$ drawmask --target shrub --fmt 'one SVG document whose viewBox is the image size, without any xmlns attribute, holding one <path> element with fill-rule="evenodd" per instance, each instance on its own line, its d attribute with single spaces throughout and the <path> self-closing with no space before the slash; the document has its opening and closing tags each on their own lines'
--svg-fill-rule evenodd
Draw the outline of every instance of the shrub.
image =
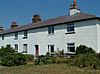
<svg viewBox="0 0 100 74">
<path fill-rule="evenodd" d="M 76 48 L 76 54 L 82 54 L 91 53 L 95 53 L 95 51 L 91 48 L 89 47 L 88 49 L 88 47 L 84 45 L 80 45 L 80 46 Z"/>
<path fill-rule="evenodd" d="M 97 60 L 96 54 L 93 54 L 90 53 L 86 54 L 81 54 L 76 56 L 74 60 L 74 65 L 75 65 L 82 68 L 87 67 L 91 68 L 96 69 L 99 63 L 98 62 L 98 58 Z"/>
<path fill-rule="evenodd" d="M 42 56 L 44 55 L 40 56 L 36 59 L 34 64 L 37 65 L 51 64 L 52 62 L 52 57 L 48 56 Z"/>
<path fill-rule="evenodd" d="M 34 56 L 33 55 L 25 54 L 24 53 L 26 60 L 27 63 L 35 61 L 34 60 Z"/>
<path fill-rule="evenodd" d="M 13 48 L 9 47 L 5 47 L 4 49 L 4 47 L 0 49 L 0 61 L 2 62 L 0 62 L 2 66 L 9 66 L 7 67 L 20 65 L 26 64 L 26 59 L 24 55 L 20 53 L 16 53 Z"/>
<path fill-rule="evenodd" d="M 2 47 L 0 50 L 0 59 L 6 55 L 8 53 L 15 53 L 14 49 L 10 47 L 4 47 L 6 48 Z"/>
<path fill-rule="evenodd" d="M 66 63 L 66 59 L 63 57 L 52 57 L 52 63 L 56 63 L 57 64 L 62 63 Z"/>
<path fill-rule="evenodd" d="M 5 55 L 1 60 L 1 65 L 4 66 L 9 66 L 7 67 L 14 66 L 22 65 L 26 64 L 26 59 L 24 55 L 19 53 L 14 54 L 8 53 L 7 55 L 6 53 L 6 57 Z"/>
<path fill-rule="evenodd" d="M 15 55 L 14 53 L 15 58 L 14 63 L 16 66 L 21 65 L 25 65 L 26 63 L 26 59 L 25 55 L 24 55 L 20 53 L 16 53 Z"/>
</svg>

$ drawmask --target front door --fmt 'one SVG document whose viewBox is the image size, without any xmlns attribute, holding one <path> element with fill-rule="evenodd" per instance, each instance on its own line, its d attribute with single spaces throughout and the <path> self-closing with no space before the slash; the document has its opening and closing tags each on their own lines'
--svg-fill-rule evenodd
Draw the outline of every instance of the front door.
<svg viewBox="0 0 100 74">
<path fill-rule="evenodd" d="M 39 45 L 35 45 L 35 55 L 38 56 L 39 54 Z"/>
</svg>

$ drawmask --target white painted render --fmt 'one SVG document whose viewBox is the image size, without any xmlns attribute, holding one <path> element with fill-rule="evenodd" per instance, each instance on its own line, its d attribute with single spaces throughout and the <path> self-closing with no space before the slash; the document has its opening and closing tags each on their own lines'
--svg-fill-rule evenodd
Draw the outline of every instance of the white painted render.
<svg viewBox="0 0 100 74">
<path fill-rule="evenodd" d="M 99 22 L 96 23 L 97 27 L 97 48 L 98 50 L 97 51 L 99 54 L 100 50 L 100 20 L 96 20 Z"/>
<path fill-rule="evenodd" d="M 39 55 L 43 55 L 46 54 L 47 50 L 48 52 L 48 45 L 54 45 L 54 49 L 57 50 L 57 49 L 62 50 L 63 48 L 66 54 L 67 52 L 67 43 L 75 43 L 75 48 L 80 45 L 85 45 L 92 48 L 97 52 L 99 53 L 100 51 L 100 21 L 96 20 L 86 20 L 88 21 L 84 21 L 76 22 L 74 23 L 75 27 L 75 34 L 65 34 L 67 33 L 67 29 L 66 31 L 67 24 L 55 25 L 54 27 L 55 31 L 54 29 L 54 34 L 48 34 L 48 27 L 43 27 L 41 28 L 28 30 L 28 37 L 27 39 L 23 39 L 24 35 L 23 36 L 23 31 L 19 32 L 18 33 L 18 39 L 16 40 L 14 39 L 15 37 L 14 33 L 4 35 L 4 39 L 3 41 L 0 36 L 0 48 L 2 46 L 5 46 L 9 44 L 11 45 L 11 47 L 15 48 L 15 46 L 13 45 L 18 44 L 18 52 L 23 52 L 23 44 L 27 44 L 28 46 L 28 54 L 32 54 L 35 55 L 35 45 L 39 45 Z"/>
<path fill-rule="evenodd" d="M 78 9 L 70 9 L 70 14 L 71 16 L 77 14 L 75 13 L 80 13 L 80 10 Z"/>
</svg>

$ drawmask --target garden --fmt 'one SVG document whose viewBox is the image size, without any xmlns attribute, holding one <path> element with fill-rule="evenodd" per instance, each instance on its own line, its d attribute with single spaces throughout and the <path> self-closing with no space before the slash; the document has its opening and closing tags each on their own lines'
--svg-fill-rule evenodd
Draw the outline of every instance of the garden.
<svg viewBox="0 0 100 74">
<path fill-rule="evenodd" d="M 34 74 L 62 74 L 68 73 L 69 74 L 81 74 L 79 73 L 84 74 L 98 74 L 100 73 L 99 69 L 100 71 L 100 53 L 97 54 L 93 49 L 84 45 L 81 45 L 76 48 L 76 54 L 74 55 L 66 55 L 63 50 L 61 51 L 59 50 L 55 51 L 53 55 L 48 52 L 46 53 L 48 54 L 44 55 L 38 56 L 35 60 L 33 55 L 24 54 L 15 52 L 13 48 L 9 47 L 2 47 L 0 50 L 0 73 L 5 74 L 14 74 L 12 73 L 19 74 L 27 74 L 27 73 L 31 74 L 35 73 Z M 76 72 L 73 72 L 74 71 Z"/>
</svg>

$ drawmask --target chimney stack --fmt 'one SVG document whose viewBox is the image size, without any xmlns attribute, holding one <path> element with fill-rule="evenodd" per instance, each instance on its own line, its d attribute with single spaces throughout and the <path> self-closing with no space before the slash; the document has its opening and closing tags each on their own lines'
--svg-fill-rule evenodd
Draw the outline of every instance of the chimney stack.
<svg viewBox="0 0 100 74">
<path fill-rule="evenodd" d="M 74 2 L 75 3 L 71 4 L 70 9 L 70 16 L 73 15 L 78 14 L 76 13 L 80 13 L 80 8 L 79 10 L 77 6 L 77 2 L 78 1 L 74 0 Z"/>
<path fill-rule="evenodd" d="M 33 15 L 32 22 L 32 23 L 36 23 L 40 21 L 41 21 L 41 19 L 39 15 L 40 14 L 35 14 L 37 15 Z"/>
<path fill-rule="evenodd" d="M 18 27 L 17 23 L 15 21 L 11 23 L 11 29 Z"/>
<path fill-rule="evenodd" d="M 3 31 L 3 27 L 1 25 L 0 30 L 1 33 Z"/>
</svg>

